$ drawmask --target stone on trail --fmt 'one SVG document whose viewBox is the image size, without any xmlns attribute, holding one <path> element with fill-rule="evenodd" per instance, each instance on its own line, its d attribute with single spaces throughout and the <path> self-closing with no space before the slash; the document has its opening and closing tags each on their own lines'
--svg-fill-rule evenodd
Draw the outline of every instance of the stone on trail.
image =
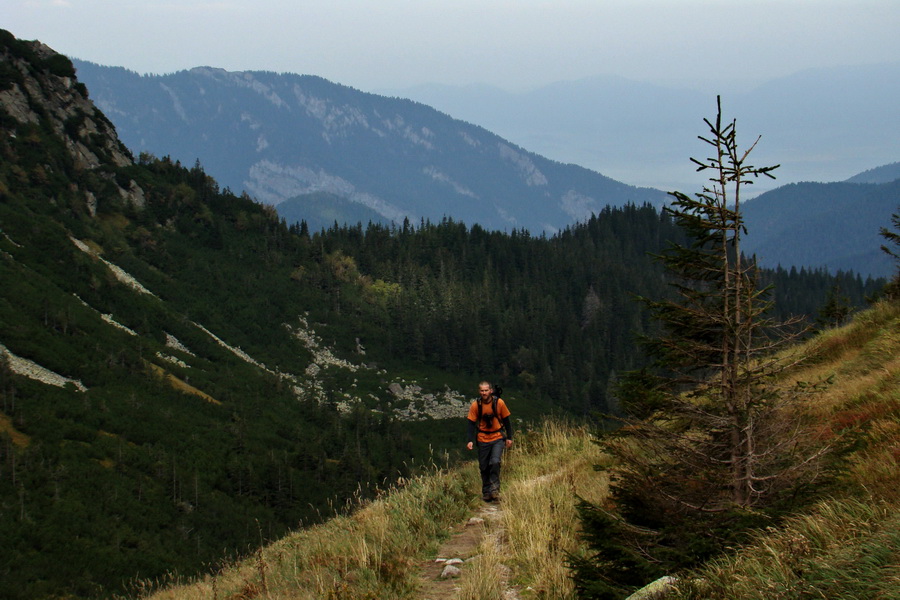
<svg viewBox="0 0 900 600">
<path fill-rule="evenodd" d="M 440 576 L 442 579 L 455 578 L 459 577 L 461 574 L 461 570 L 457 567 L 452 565 L 448 565 L 444 567 L 444 568 Z"/>
</svg>

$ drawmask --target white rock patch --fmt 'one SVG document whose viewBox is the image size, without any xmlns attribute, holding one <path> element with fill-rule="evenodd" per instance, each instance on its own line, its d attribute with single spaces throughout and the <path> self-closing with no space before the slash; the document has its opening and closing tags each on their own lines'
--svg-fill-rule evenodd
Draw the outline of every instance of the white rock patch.
<svg viewBox="0 0 900 600">
<path fill-rule="evenodd" d="M 0 344 L 0 357 L 7 361 L 11 370 L 16 374 L 50 385 L 58 387 L 64 387 L 68 384 L 73 384 L 78 391 L 86 393 L 87 389 L 80 381 L 67 378 L 41 366 L 34 362 L 17 356 L 8 350 L 4 345 Z"/>
</svg>

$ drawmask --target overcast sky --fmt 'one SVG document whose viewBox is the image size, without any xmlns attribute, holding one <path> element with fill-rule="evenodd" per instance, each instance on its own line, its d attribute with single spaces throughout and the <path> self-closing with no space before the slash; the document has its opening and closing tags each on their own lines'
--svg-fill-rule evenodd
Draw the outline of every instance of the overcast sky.
<svg viewBox="0 0 900 600">
<path fill-rule="evenodd" d="M 515 92 L 552 82 L 610 74 L 666 83 L 707 81 L 738 70 L 751 81 L 790 74 L 808 67 L 894 62 L 900 59 L 900 0 L 284 0 L 4 0 L 0 26 L 22 39 L 39 39 L 63 54 L 105 65 L 122 66 L 141 73 L 168 73 L 197 66 L 312 74 L 366 91 L 403 88 L 426 82 L 453 84 L 489 83 Z"/>
</svg>

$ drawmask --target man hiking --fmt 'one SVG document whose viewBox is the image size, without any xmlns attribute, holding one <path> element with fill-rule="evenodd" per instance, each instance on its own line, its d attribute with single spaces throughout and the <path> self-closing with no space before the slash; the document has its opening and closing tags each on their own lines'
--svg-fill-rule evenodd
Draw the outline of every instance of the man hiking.
<svg viewBox="0 0 900 600">
<path fill-rule="evenodd" d="M 482 497 L 485 502 L 499 501 L 501 457 L 504 449 L 512 446 L 512 428 L 510 420 L 510 412 L 503 400 L 499 398 L 499 391 L 495 396 L 493 386 L 485 380 L 479 384 L 479 398 L 471 404 L 468 414 L 468 438 L 467 449 L 472 450 L 477 444 L 482 486 Z M 505 428 L 506 435 L 502 434 Z"/>
</svg>

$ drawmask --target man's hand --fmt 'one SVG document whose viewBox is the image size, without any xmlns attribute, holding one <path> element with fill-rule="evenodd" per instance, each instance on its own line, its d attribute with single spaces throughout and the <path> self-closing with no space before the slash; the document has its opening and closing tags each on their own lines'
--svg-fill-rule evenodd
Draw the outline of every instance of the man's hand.
<svg viewBox="0 0 900 600">
<path fill-rule="evenodd" d="M 512 439 L 508 439 L 505 441 L 505 445 L 507 449 L 509 448 L 513 445 L 513 441 Z"/>
<path fill-rule="evenodd" d="M 473 442 L 468 442 L 466 447 L 467 447 L 468 450 L 472 450 L 473 448 Z"/>
</svg>

